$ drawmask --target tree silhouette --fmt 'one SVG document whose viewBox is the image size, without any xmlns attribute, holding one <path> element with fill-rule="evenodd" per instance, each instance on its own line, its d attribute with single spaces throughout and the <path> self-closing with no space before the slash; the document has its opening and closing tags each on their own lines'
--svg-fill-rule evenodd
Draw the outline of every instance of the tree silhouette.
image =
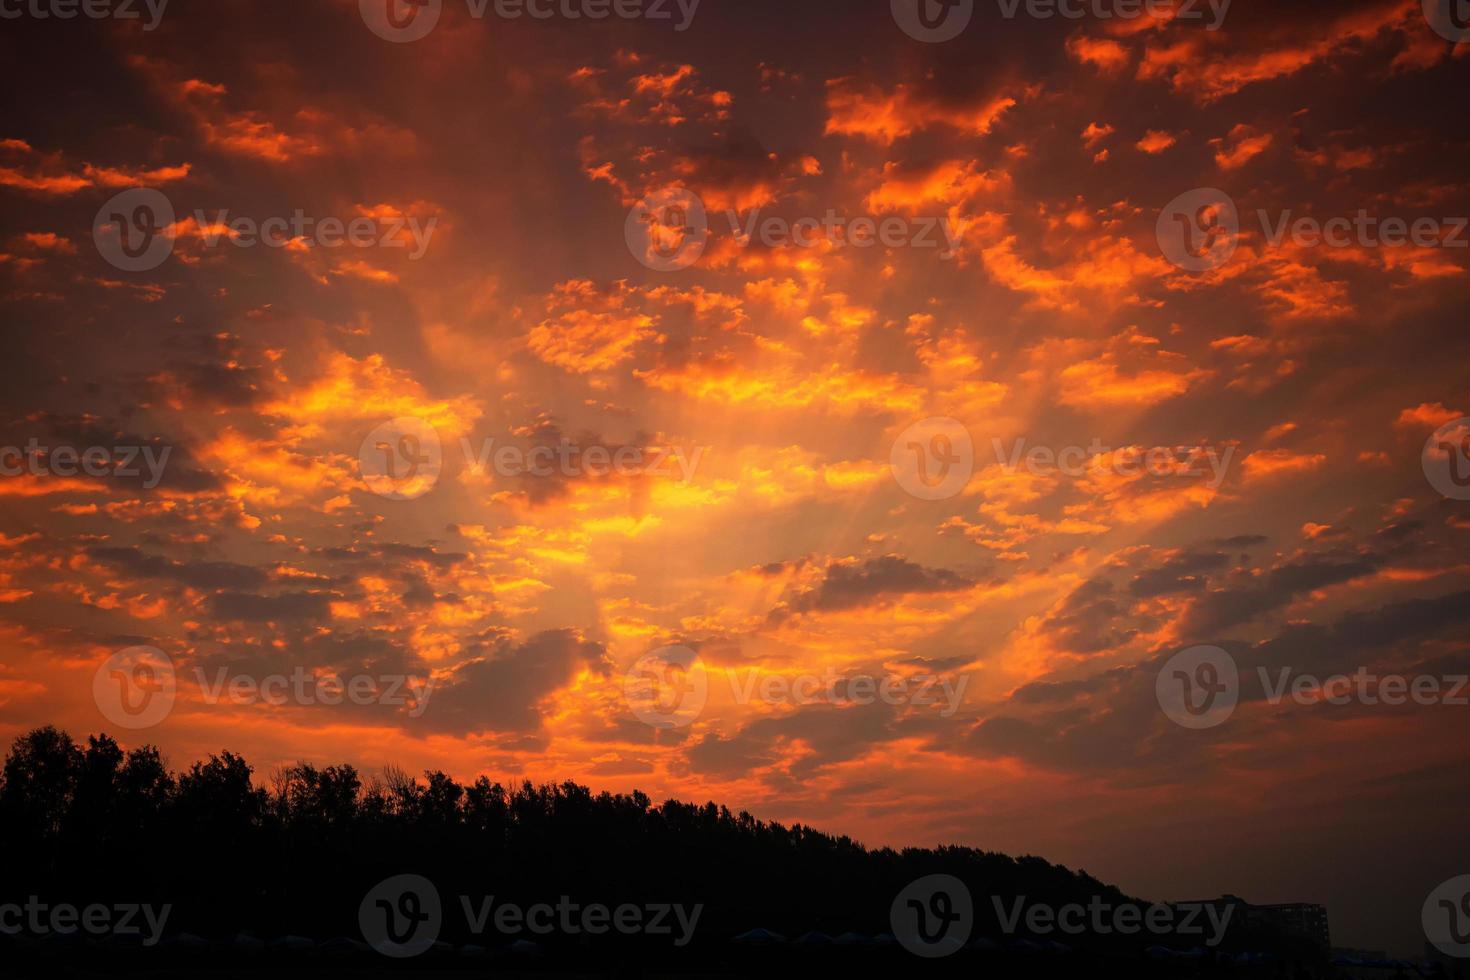
<svg viewBox="0 0 1470 980">
<path fill-rule="evenodd" d="M 596 794 L 573 782 L 507 788 L 482 776 L 467 786 L 436 770 L 418 780 L 391 766 L 364 781 L 352 766 L 298 764 L 277 770 L 259 787 L 246 760 L 226 750 L 173 776 L 153 746 L 124 750 L 108 735 L 91 736 L 83 750 L 65 733 L 48 726 L 17 737 L 5 761 L 0 789 L 0 836 L 7 844 L 8 871 L 0 885 L 0 903 L 39 894 L 52 902 L 150 902 L 174 906 L 168 928 L 224 941 L 241 932 L 265 937 L 292 934 L 320 938 L 358 935 L 357 907 L 368 890 L 388 876 L 414 872 L 432 880 L 448 908 L 458 910 L 458 896 L 487 896 L 526 906 L 567 896 L 582 904 L 703 904 L 696 946 L 727 945 L 729 938 L 758 926 L 792 937 L 812 932 L 873 936 L 890 930 L 889 907 L 903 887 L 926 874 L 950 874 L 963 880 L 975 898 L 975 936 L 1007 941 L 991 911 L 990 896 L 1019 896 L 1055 907 L 1099 898 L 1114 906 L 1134 901 L 1087 875 L 1032 857 L 1014 858 L 966 847 L 875 849 L 798 824 L 789 827 L 715 805 L 667 801 L 656 807 L 645 794 Z M 1071 944 L 1108 953 L 1170 943 L 1163 937 L 1066 936 Z M 462 916 L 447 915 L 442 940 L 485 943 L 467 931 Z M 630 941 L 609 935 L 600 949 Z"/>
</svg>

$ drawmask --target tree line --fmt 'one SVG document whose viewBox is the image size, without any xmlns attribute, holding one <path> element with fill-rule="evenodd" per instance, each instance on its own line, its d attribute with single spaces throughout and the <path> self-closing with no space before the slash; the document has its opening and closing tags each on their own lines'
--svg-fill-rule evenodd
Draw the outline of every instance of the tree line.
<svg viewBox="0 0 1470 980">
<path fill-rule="evenodd" d="M 356 936 L 358 903 L 373 885 L 391 875 L 414 873 L 431 879 L 448 905 L 460 895 L 494 895 L 506 901 L 554 903 L 563 894 L 585 903 L 701 903 L 700 938 L 718 941 L 759 926 L 794 937 L 806 932 L 878 934 L 889 931 L 889 907 L 903 887 L 922 876 L 944 872 L 962 879 L 976 898 L 977 935 L 986 933 L 985 895 L 1009 895 L 1058 906 L 1099 896 L 1113 904 L 1131 901 L 1114 887 L 1035 857 L 1016 858 L 966 847 L 876 849 L 799 824 L 769 822 L 716 805 L 667 801 L 656 805 L 644 794 L 595 793 L 573 782 L 508 787 L 482 776 L 466 785 L 437 770 L 415 778 L 392 766 L 366 779 L 352 766 L 299 764 L 279 769 L 261 780 L 244 758 L 227 750 L 175 773 L 151 744 L 125 750 L 108 734 L 89 736 L 83 745 L 52 726 L 17 737 L 0 772 L 0 838 L 8 844 L 2 902 L 37 894 L 54 901 L 171 903 L 170 928 L 207 936 Z"/>
</svg>

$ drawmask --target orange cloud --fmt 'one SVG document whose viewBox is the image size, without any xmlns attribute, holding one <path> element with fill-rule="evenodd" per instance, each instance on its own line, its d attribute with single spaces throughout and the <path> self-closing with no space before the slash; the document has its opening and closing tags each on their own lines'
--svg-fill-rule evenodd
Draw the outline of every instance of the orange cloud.
<svg viewBox="0 0 1470 980">
<path fill-rule="evenodd" d="M 1212 140 L 1212 144 L 1219 147 L 1215 154 L 1215 161 L 1220 168 L 1227 171 L 1238 169 L 1263 152 L 1272 144 L 1273 137 L 1272 133 L 1259 131 L 1242 123 L 1232 128 L 1227 138 Z"/>
<path fill-rule="evenodd" d="M 1461 411 L 1447 408 L 1441 402 L 1429 403 L 1425 402 L 1413 408 L 1402 410 L 1395 421 L 1397 426 L 1436 429 L 1465 415 Z"/>
<path fill-rule="evenodd" d="M 1251 480 L 1309 472 L 1319 469 L 1327 462 L 1327 456 L 1320 454 L 1304 454 L 1285 449 L 1271 449 L 1252 452 L 1243 461 L 1245 476 Z"/>
<path fill-rule="evenodd" d="M 1080 63 L 1089 64 L 1106 74 L 1117 74 L 1127 67 L 1133 57 L 1128 48 L 1116 41 L 1105 39 L 1094 39 L 1078 35 L 1068 39 L 1066 46 L 1069 54 Z"/>
<path fill-rule="evenodd" d="M 987 134 L 1006 112 L 1017 104 L 1016 99 L 1005 95 L 995 95 L 974 105 L 950 104 L 922 94 L 909 85 L 901 84 L 886 92 L 874 86 L 862 86 L 854 78 L 841 78 L 828 81 L 827 103 L 828 115 L 825 131 L 828 135 L 853 135 L 888 146 L 901 138 L 936 125 L 944 125 L 967 135 L 978 136 Z"/>
<path fill-rule="evenodd" d="M 1423 29 L 1420 5 L 1409 0 L 1381 0 L 1375 5 L 1367 6 L 1338 17 L 1333 23 L 1319 26 L 1304 43 L 1300 38 L 1302 32 L 1290 23 L 1281 33 L 1292 37 L 1291 41 L 1270 40 L 1242 53 L 1224 53 L 1223 31 L 1210 36 L 1202 32 L 1171 44 L 1147 45 L 1136 76 L 1141 80 L 1168 79 L 1177 93 L 1188 95 L 1203 103 L 1213 102 L 1253 84 L 1293 75 L 1309 66 L 1357 51 L 1363 44 L 1386 32 L 1392 32 L 1401 40 L 1419 36 Z"/>
<path fill-rule="evenodd" d="M 1177 136 L 1166 132 L 1155 130 L 1149 130 L 1135 145 L 1137 149 L 1147 154 L 1155 155 L 1163 152 L 1177 143 Z"/>
</svg>

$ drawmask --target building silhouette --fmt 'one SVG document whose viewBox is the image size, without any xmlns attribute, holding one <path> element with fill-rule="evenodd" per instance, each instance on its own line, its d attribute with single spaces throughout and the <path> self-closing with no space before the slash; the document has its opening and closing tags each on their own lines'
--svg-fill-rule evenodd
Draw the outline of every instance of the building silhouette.
<svg viewBox="0 0 1470 980">
<path fill-rule="evenodd" d="M 1314 903 L 1291 903 L 1254 905 L 1235 895 L 1227 894 L 1218 898 L 1195 903 L 1186 903 L 1215 907 L 1221 915 L 1230 908 L 1229 931 L 1233 938 L 1244 935 L 1276 937 L 1308 943 L 1325 954 L 1331 949 L 1329 918 L 1325 906 Z"/>
</svg>

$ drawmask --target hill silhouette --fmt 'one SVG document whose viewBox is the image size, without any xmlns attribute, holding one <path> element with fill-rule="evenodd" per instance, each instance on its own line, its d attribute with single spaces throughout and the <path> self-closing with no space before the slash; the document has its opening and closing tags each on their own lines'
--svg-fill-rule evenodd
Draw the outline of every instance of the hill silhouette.
<svg viewBox="0 0 1470 980">
<path fill-rule="evenodd" d="M 787 827 L 710 803 L 652 802 L 645 794 L 596 794 L 574 783 L 506 787 L 482 776 L 467 786 L 436 770 L 416 779 L 392 767 L 366 780 L 350 765 L 293 765 L 261 779 L 244 758 L 226 751 L 174 773 L 151 745 L 125 751 L 108 735 L 91 736 L 81 745 L 65 732 L 46 726 L 15 739 L 0 775 L 0 836 L 7 848 L 0 904 L 30 898 L 75 905 L 141 903 L 172 906 L 163 934 L 220 945 L 242 935 L 360 944 L 363 897 L 385 879 L 410 873 L 432 881 L 448 910 L 466 896 L 529 906 L 570 897 L 580 903 L 702 906 L 697 929 L 683 953 L 729 948 L 733 939 L 759 929 L 824 946 L 826 937 L 884 937 L 895 897 L 918 878 L 945 873 L 963 881 L 976 898 L 974 941 L 1031 945 L 1023 936 L 1002 934 L 991 912 L 989 896 L 1025 896 L 1030 903 L 1141 903 L 1086 874 L 1033 857 L 1016 858 L 966 847 L 875 849 L 798 824 Z M 1171 945 L 1166 938 L 1112 935 L 1066 937 L 1069 948 L 1136 956 L 1144 946 Z M 654 938 L 535 936 L 537 946 L 618 951 Z M 472 932 L 454 908 L 437 938 L 443 944 L 497 945 Z"/>
</svg>

